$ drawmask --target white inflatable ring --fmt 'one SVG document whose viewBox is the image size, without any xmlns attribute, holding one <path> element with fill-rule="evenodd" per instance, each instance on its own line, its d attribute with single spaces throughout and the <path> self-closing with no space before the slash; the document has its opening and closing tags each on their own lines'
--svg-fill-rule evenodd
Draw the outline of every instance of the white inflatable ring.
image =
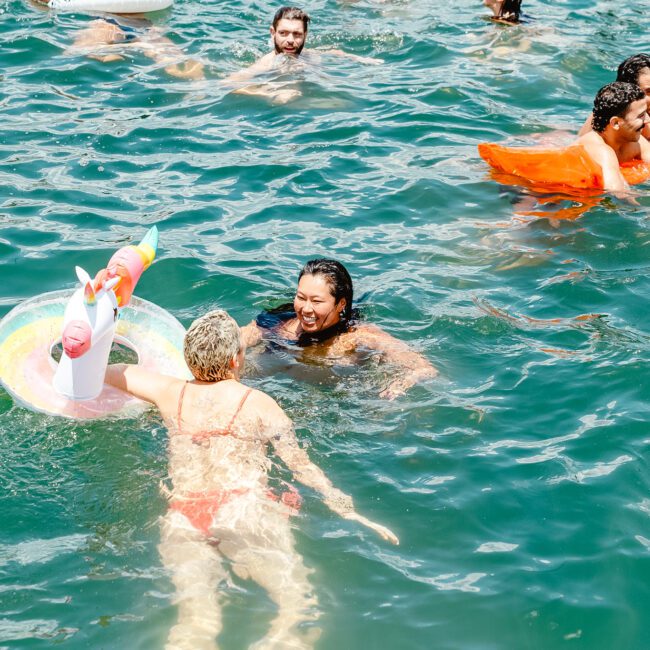
<svg viewBox="0 0 650 650">
<path fill-rule="evenodd" d="M 50 0 L 47 5 L 53 9 L 61 11 L 74 11 L 103 12 L 119 14 L 146 13 L 167 9 L 173 2 L 173 0 Z"/>
<path fill-rule="evenodd" d="M 96 399 L 85 401 L 71 401 L 57 393 L 52 386 L 52 379 L 58 363 L 52 358 L 52 350 L 60 342 L 65 308 L 73 291 L 63 290 L 43 294 L 25 301 L 10 311 L 0 322 L 0 382 L 14 399 L 33 410 L 49 414 L 79 419 L 91 419 L 117 415 L 132 416 L 145 409 L 147 404 L 107 385 Z M 170 313 L 152 303 L 133 296 L 129 305 L 122 310 L 117 324 L 115 341 L 133 350 L 138 355 L 138 365 L 151 370 L 185 379 L 192 379 L 183 357 L 184 328 Z"/>
</svg>

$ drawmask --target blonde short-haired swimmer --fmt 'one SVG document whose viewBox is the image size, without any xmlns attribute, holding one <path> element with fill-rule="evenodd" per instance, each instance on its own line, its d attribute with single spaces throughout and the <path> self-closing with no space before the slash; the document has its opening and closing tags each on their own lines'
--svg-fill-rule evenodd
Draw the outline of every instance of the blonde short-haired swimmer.
<svg viewBox="0 0 650 650">
<path fill-rule="evenodd" d="M 192 324 L 185 337 L 184 355 L 195 380 L 187 382 L 145 370 L 138 366 L 122 364 L 109 366 L 105 381 L 157 406 L 169 430 L 169 509 L 163 519 L 160 551 L 164 565 L 169 569 L 176 588 L 178 620 L 169 633 L 166 650 L 216 648 L 215 639 L 222 628 L 221 609 L 223 598 L 217 587 L 227 576 L 224 558 L 240 578 L 251 578 L 266 590 L 278 609 L 261 647 L 309 649 L 320 631 L 300 629 L 302 623 L 313 622 L 318 616 L 317 601 L 308 580 L 309 571 L 296 551 L 289 518 L 300 507 L 300 498 L 294 488 L 271 491 L 267 475 L 272 463 L 266 452 L 269 445 L 300 482 L 322 494 L 324 503 L 339 516 L 362 523 L 395 545 L 399 540 L 390 530 L 356 513 L 351 497 L 334 487 L 298 444 L 291 421 L 276 402 L 265 393 L 247 387 L 238 381 L 245 362 L 239 327 L 225 311 L 210 311 Z"/>
</svg>

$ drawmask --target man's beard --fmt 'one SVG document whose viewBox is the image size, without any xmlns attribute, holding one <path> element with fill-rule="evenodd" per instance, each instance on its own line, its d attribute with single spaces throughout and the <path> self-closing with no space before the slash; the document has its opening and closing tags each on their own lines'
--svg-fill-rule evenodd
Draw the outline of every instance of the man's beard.
<svg viewBox="0 0 650 650">
<path fill-rule="evenodd" d="M 296 48 L 295 52 L 291 53 L 291 55 L 299 56 L 304 48 L 305 42 L 303 41 L 299 48 Z M 283 50 L 279 47 L 277 42 L 277 38 L 274 38 L 274 45 L 276 53 L 277 54 L 284 54 Z"/>
</svg>

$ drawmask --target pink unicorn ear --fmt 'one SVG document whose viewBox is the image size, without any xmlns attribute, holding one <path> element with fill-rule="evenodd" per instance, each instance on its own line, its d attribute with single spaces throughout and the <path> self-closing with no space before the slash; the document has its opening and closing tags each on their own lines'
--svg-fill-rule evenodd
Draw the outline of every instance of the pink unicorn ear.
<svg viewBox="0 0 650 650">
<path fill-rule="evenodd" d="M 94 305 L 96 302 L 96 295 L 93 289 L 92 284 L 89 280 L 85 285 L 84 290 L 84 301 L 86 305 Z"/>
</svg>

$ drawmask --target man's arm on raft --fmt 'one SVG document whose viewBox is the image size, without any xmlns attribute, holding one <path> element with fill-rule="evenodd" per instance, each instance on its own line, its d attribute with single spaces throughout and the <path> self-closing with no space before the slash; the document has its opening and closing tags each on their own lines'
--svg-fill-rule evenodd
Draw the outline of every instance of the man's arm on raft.
<svg viewBox="0 0 650 650">
<path fill-rule="evenodd" d="M 603 189 L 608 192 L 612 192 L 629 191 L 629 185 L 623 177 L 620 171 L 620 163 L 613 149 L 603 141 L 602 137 L 597 133 L 592 131 L 579 138 L 578 142 L 583 145 L 588 155 L 601 167 L 603 179 Z"/>
<path fill-rule="evenodd" d="M 587 117 L 587 118 L 578 133 L 578 137 L 580 137 L 592 131 L 592 125 L 593 113 Z"/>
<path fill-rule="evenodd" d="M 650 164 L 650 142 L 642 135 L 639 140 L 640 152 L 640 158 L 646 163 Z"/>
<path fill-rule="evenodd" d="M 438 373 L 437 369 L 421 354 L 413 350 L 405 343 L 392 336 L 378 327 L 373 325 L 362 324 L 357 329 L 342 337 L 351 337 L 356 347 L 360 346 L 380 352 L 388 363 L 397 366 L 400 370 L 389 386 L 380 393 L 380 397 L 387 399 L 393 399 L 399 395 L 403 394 L 411 387 L 421 381 L 435 377 Z"/>
<path fill-rule="evenodd" d="M 382 538 L 394 544 L 399 544 L 399 539 L 391 530 L 366 518 L 355 511 L 352 498 L 334 486 L 321 469 L 310 460 L 305 450 L 299 446 L 292 423 L 276 403 L 270 397 L 266 396 L 273 404 L 273 409 L 266 405 L 265 411 L 273 421 L 271 428 L 274 433 L 270 436 L 270 440 L 277 454 L 298 481 L 320 493 L 323 497 L 323 502 L 334 512 L 345 519 L 358 522 L 373 530 Z"/>
</svg>

